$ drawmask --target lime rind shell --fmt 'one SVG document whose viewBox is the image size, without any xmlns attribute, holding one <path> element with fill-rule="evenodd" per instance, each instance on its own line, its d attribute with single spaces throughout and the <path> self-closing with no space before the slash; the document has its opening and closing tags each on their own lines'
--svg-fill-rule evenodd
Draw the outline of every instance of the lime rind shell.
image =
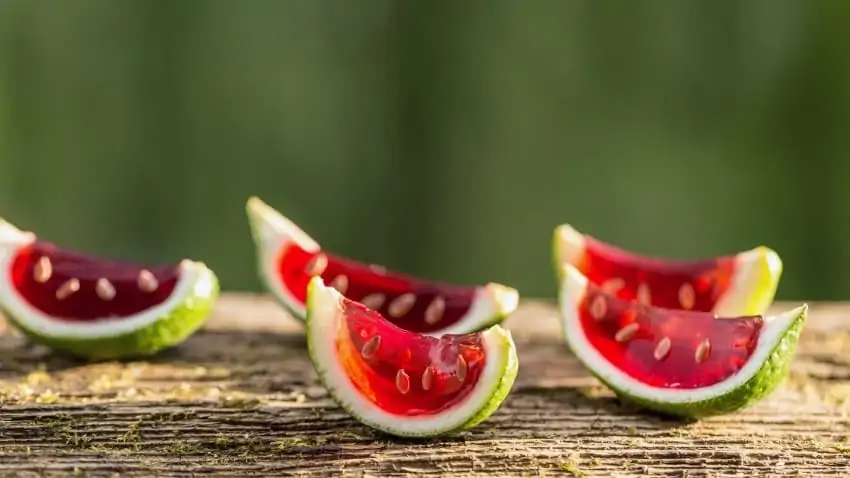
<svg viewBox="0 0 850 478">
<path fill-rule="evenodd" d="M 758 256 L 752 265 L 756 268 L 751 271 L 751 275 L 735 290 L 731 291 L 736 297 L 731 306 L 724 308 L 721 315 L 730 316 L 753 315 L 763 315 L 773 303 L 783 272 L 783 263 L 777 252 L 765 246 L 759 246 L 753 249 L 740 253 L 738 257 L 754 254 Z M 552 264 L 555 270 L 556 283 L 560 284 L 564 277 L 564 265 L 561 260 L 561 238 L 559 234 L 559 228 L 555 228 L 552 239 Z M 735 287 L 734 283 L 729 287 Z"/>
<path fill-rule="evenodd" d="M 501 377 L 491 397 L 483 408 L 480 409 L 471 419 L 455 429 L 450 431 L 455 433 L 475 427 L 490 417 L 493 413 L 499 409 L 510 392 L 512 388 L 518 373 L 519 363 L 514 343 L 509 333 L 502 335 L 503 344 L 501 346 L 508 350 L 501 371 Z"/>
<path fill-rule="evenodd" d="M 287 288 L 287 284 L 278 276 L 278 272 L 270 263 L 277 260 L 281 248 L 288 243 L 296 244 L 303 249 L 320 251 L 320 244 L 293 222 L 257 198 L 252 196 L 246 204 L 249 228 L 255 249 L 255 260 L 258 276 L 264 289 L 271 294 L 277 304 L 292 317 L 304 324 L 307 320 L 306 304 L 301 304 Z M 486 305 L 487 309 L 471 315 L 467 313 L 461 320 L 442 330 L 429 335 L 445 333 L 465 333 L 482 331 L 493 325 L 500 324 L 512 314 L 519 300 L 519 294 L 516 289 L 499 284 L 492 283 L 476 288 L 476 297 L 472 305 L 472 311 L 478 305 Z"/>
<path fill-rule="evenodd" d="M 471 414 L 469 418 L 459 423 L 448 424 L 444 427 L 436 427 L 425 432 L 409 431 L 404 428 L 405 417 L 399 416 L 396 424 L 384 424 L 364 419 L 350 403 L 341 396 L 341 391 L 337 390 L 328 383 L 326 369 L 316 352 L 316 347 L 313 343 L 310 324 L 311 306 L 313 298 L 313 290 L 315 281 L 311 281 L 308 287 L 307 304 L 307 318 L 306 322 L 309 354 L 320 381 L 324 385 L 332 399 L 351 416 L 362 424 L 388 434 L 401 437 L 418 438 L 426 438 L 456 434 L 472 428 L 480 424 L 498 410 L 510 392 L 517 376 L 519 363 L 515 345 L 509 331 L 503 329 L 497 334 L 499 342 L 494 349 L 504 352 L 497 355 L 500 362 L 499 380 L 494 384 L 487 400 Z M 440 413 L 433 415 L 434 421 L 439 421 Z M 357 393 L 351 385 L 352 393 Z M 494 358 L 488 355 L 488 360 Z M 498 324 L 491 327 L 500 327 Z"/>
<path fill-rule="evenodd" d="M 749 266 L 753 268 L 749 275 L 743 282 L 737 291 L 730 291 L 740 297 L 740 305 L 734 303 L 727 309 L 719 312 L 726 316 L 743 315 L 763 315 L 773 303 L 783 272 L 783 263 L 779 255 L 773 250 L 765 246 L 760 246 L 740 254 L 739 258 L 755 254 L 755 260 Z"/>
<path fill-rule="evenodd" d="M 265 261 L 269 259 L 265 256 L 263 248 L 266 246 L 256 232 L 256 228 L 252 222 L 250 222 L 252 237 L 255 248 L 255 260 L 257 264 L 257 275 L 264 289 L 270 293 L 276 303 L 289 315 L 302 323 L 306 323 L 306 311 L 302 312 L 297 310 L 285 299 L 281 295 L 277 289 L 277 285 L 273 284 L 267 273 Z M 280 288 L 287 286 L 281 282 Z"/>
<path fill-rule="evenodd" d="M 761 400 L 773 392 L 787 375 L 796 352 L 800 334 L 806 319 L 808 306 L 804 305 L 801 312 L 786 330 L 757 372 L 744 384 L 722 395 L 694 402 L 670 403 L 633 395 L 601 377 L 581 358 L 581 354 L 569 347 L 571 351 L 587 370 L 616 394 L 621 399 L 652 410 L 671 415 L 690 418 L 701 418 L 730 413 L 743 409 Z"/>
<path fill-rule="evenodd" d="M 34 341 L 78 356 L 99 360 L 108 360 L 150 356 L 163 350 L 182 343 L 199 329 L 206 321 L 219 295 L 219 282 L 213 271 L 205 267 L 204 271 L 198 275 L 187 297 L 168 313 L 151 323 L 134 331 L 115 336 L 86 339 L 73 339 L 44 335 L 29 329 L 19 320 L 4 310 L 4 314 L 13 325 Z M 209 282 L 201 286 L 201 281 Z"/>
<path fill-rule="evenodd" d="M 552 239 L 552 260 L 551 262 L 554 268 L 556 280 L 556 284 L 560 284 L 564 276 L 563 268 L 564 264 L 561 261 L 561 244 L 558 227 L 554 231 Z"/>
<path fill-rule="evenodd" d="M 757 281 L 758 285 L 754 291 L 750 306 L 752 314 L 762 314 L 766 312 L 773 303 L 782 277 L 784 266 L 780 256 L 773 250 L 764 246 L 759 246 L 758 250 L 762 258 L 759 263 L 760 268 Z"/>
<path fill-rule="evenodd" d="M 467 321 L 470 327 L 464 330 L 464 332 L 472 333 L 482 331 L 491 327 L 502 323 L 513 313 L 513 309 L 506 310 L 503 304 L 498 301 L 494 301 L 497 311 L 480 322 L 472 320 Z M 306 307 L 303 315 L 293 309 L 290 304 L 276 293 L 265 274 L 260 272 L 259 277 L 264 287 L 270 292 L 275 302 L 291 316 L 295 318 L 303 324 L 306 324 L 307 320 Z"/>
</svg>

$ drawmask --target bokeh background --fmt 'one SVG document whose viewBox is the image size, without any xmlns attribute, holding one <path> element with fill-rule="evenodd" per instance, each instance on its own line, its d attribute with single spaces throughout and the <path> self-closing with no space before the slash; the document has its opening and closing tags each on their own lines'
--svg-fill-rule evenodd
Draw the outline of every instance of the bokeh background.
<svg viewBox="0 0 850 478">
<path fill-rule="evenodd" d="M 518 287 L 525 296 L 554 297 L 555 288 L 549 253 L 552 229 L 562 221 L 631 250 L 675 258 L 694 258 L 729 253 L 766 243 L 780 252 L 786 264 L 780 299 L 850 299 L 850 2 L 789 0 L 599 2 L 589 1 L 261 1 L 0 0 L 0 216 L 71 248 L 122 258 L 161 262 L 188 256 L 210 263 L 228 290 L 260 290 L 244 209 L 246 197 L 256 194 L 297 222 L 330 250 L 430 278 L 462 282 L 501 281 Z"/>
</svg>

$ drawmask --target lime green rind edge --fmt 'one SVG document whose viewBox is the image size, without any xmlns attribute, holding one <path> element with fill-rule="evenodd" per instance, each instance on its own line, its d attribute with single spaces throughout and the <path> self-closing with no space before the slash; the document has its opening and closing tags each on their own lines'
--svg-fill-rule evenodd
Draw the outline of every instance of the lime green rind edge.
<svg viewBox="0 0 850 478">
<path fill-rule="evenodd" d="M 455 433 L 470 429 L 475 427 L 487 419 L 500 408 L 502 404 L 509 394 L 512 388 L 518 373 L 519 363 L 515 345 L 510 335 L 506 334 L 501 336 L 503 341 L 502 347 L 506 348 L 505 359 L 503 362 L 499 382 L 487 403 L 468 421 L 453 431 Z"/>
<path fill-rule="evenodd" d="M 683 403 L 670 403 L 657 401 L 647 397 L 636 397 L 606 381 L 585 363 L 577 352 L 570 349 L 578 359 L 594 376 L 608 387 L 622 400 L 630 402 L 647 409 L 675 416 L 697 419 L 739 411 L 763 399 L 773 392 L 787 375 L 796 352 L 800 334 L 808 314 L 808 306 L 804 304 L 802 312 L 787 329 L 759 370 L 749 381 L 723 395 L 697 402 Z"/>
<path fill-rule="evenodd" d="M 515 345 L 509 332 L 501 335 L 501 347 L 506 353 L 501 354 L 502 359 L 500 379 L 495 385 L 489 399 L 466 421 L 459 425 L 449 426 L 444 429 L 421 433 L 417 432 L 407 432 L 403 427 L 390 427 L 370 422 L 364 421 L 356 412 L 337 396 L 338 392 L 326 384 L 325 369 L 317 358 L 313 344 L 311 339 L 309 312 L 311 310 L 312 284 L 308 287 L 307 300 L 307 318 L 306 322 L 308 351 L 315 370 L 320 380 L 336 403 L 351 416 L 364 425 L 388 434 L 400 437 L 417 438 L 429 438 L 456 434 L 475 427 L 488 418 L 499 409 L 501 405 L 510 392 L 517 376 L 519 364 Z M 399 424 L 404 424 L 404 417 L 398 417 Z M 439 414 L 435 414 L 433 419 L 438 419 Z"/>
<path fill-rule="evenodd" d="M 748 310 L 744 310 L 745 314 L 762 315 L 773 305 L 784 271 L 784 264 L 780 255 L 775 250 L 763 245 L 758 247 L 765 255 L 767 263 L 771 261 L 767 256 L 775 258 L 777 269 L 775 272 L 770 270 L 769 264 L 759 264 L 765 268 L 760 271 L 760 279 L 756 288 L 752 293 Z"/>
<path fill-rule="evenodd" d="M 172 311 L 143 328 L 117 336 L 92 339 L 70 339 L 47 336 L 28 329 L 21 321 L 5 311 L 3 312 L 13 325 L 34 341 L 85 358 L 100 360 L 109 360 L 151 356 L 165 349 L 173 347 L 183 342 L 196 332 L 206 321 L 219 295 L 220 288 L 217 276 L 208 267 L 196 280 L 189 295 Z M 198 294 L 198 283 L 205 280 L 210 281 L 210 287 L 200 288 L 209 291 L 205 294 Z"/>
<path fill-rule="evenodd" d="M 558 229 L 556 228 L 553 233 L 551 249 L 551 255 L 552 265 L 554 268 L 555 276 L 557 285 L 560 286 L 564 276 L 563 271 L 564 266 L 561 262 L 560 257 L 560 251 L 558 233 L 557 234 Z"/>
</svg>

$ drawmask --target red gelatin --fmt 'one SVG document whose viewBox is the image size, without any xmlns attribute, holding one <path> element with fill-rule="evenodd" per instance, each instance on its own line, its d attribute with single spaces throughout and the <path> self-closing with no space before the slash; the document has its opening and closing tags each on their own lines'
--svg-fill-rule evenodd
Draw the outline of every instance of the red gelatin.
<svg viewBox="0 0 850 478">
<path fill-rule="evenodd" d="M 481 339 L 479 334 L 445 335 L 438 339 L 411 333 L 389 323 L 375 312 L 357 303 L 343 300 L 345 309 L 338 332 L 336 348 L 341 363 L 351 381 L 363 396 L 388 413 L 404 416 L 437 414 L 456 405 L 470 393 L 479 379 L 486 363 Z"/>
<path fill-rule="evenodd" d="M 403 329 L 420 333 L 425 333 L 446 328 L 456 323 L 468 313 L 475 296 L 475 288 L 426 281 L 396 273 L 390 275 L 380 266 L 366 266 L 355 261 L 322 252 L 311 253 L 306 251 L 293 242 L 288 244 L 280 255 L 278 269 L 284 283 L 296 299 L 302 302 L 306 299 L 306 289 L 313 272 L 321 276 L 326 283 L 336 288 L 349 299 L 359 302 L 378 312 Z"/>
<path fill-rule="evenodd" d="M 690 310 L 707 312 L 711 311 L 729 287 L 735 267 L 736 256 L 725 256 L 708 260 L 682 261 L 660 260 L 633 254 L 585 235 L 585 247 L 583 255 L 576 265 L 577 269 L 593 283 L 599 285 L 606 291 L 621 299 L 637 301 L 643 304 L 661 308 Z"/>
<path fill-rule="evenodd" d="M 693 389 L 717 384 L 732 376 L 742 368 L 755 350 L 764 320 L 760 315 L 735 318 L 717 318 L 711 313 L 650 308 L 633 301 L 618 300 L 594 285 L 588 283 L 586 295 L 580 307 L 580 319 L 585 335 L 595 349 L 616 367 L 635 379 L 648 385 L 661 388 Z"/>
<path fill-rule="evenodd" d="M 16 290 L 35 308 L 59 320 L 82 321 L 108 317 L 128 317 L 162 303 L 170 297 L 179 277 L 179 266 L 171 265 L 148 267 L 127 262 L 107 261 L 79 253 L 62 250 L 53 244 L 37 241 L 20 249 L 15 256 L 11 267 L 12 281 Z"/>
</svg>

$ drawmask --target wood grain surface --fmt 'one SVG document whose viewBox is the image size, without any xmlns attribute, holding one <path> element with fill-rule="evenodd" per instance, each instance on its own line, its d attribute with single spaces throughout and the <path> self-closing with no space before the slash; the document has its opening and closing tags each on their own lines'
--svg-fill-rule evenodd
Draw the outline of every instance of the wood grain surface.
<svg viewBox="0 0 850 478">
<path fill-rule="evenodd" d="M 423 476 L 716 476 L 850 476 L 850 304 L 814 304 L 790 378 L 769 399 L 743 412 L 692 423 L 656 416 L 622 403 L 583 370 L 563 345 L 553 305 L 527 300 L 508 322 L 519 348 L 520 372 L 513 391 L 499 411 L 476 429 L 454 437 L 425 440 L 395 439 L 364 428 L 334 405 L 318 382 L 308 359 L 301 327 L 265 297 L 232 293 L 223 297 L 207 327 L 182 345 L 147 361 L 86 363 L 29 343 L 0 323 L 0 466 L 1 476 Z M 777 304 L 777 311 L 797 304 Z"/>
</svg>

